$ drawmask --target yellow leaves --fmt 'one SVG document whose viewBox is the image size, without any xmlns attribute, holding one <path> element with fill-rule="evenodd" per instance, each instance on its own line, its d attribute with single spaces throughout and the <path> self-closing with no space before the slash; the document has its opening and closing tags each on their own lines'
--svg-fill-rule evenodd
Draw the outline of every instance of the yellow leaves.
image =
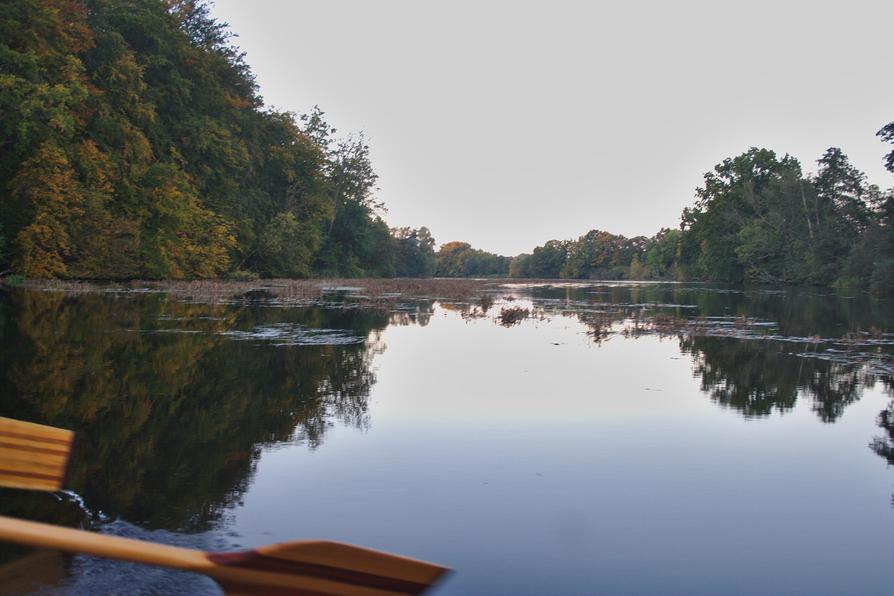
<svg viewBox="0 0 894 596">
<path fill-rule="evenodd" d="M 155 165 L 147 174 L 146 183 L 155 185 L 149 195 L 150 211 L 144 222 L 145 243 L 143 253 L 146 264 L 146 272 L 149 276 L 178 278 L 193 277 L 217 277 L 229 268 L 230 254 L 237 246 L 232 224 L 201 205 L 195 190 L 184 173 L 171 165 Z"/>
<path fill-rule="evenodd" d="M 70 252 L 70 239 L 66 225 L 71 218 L 81 213 L 79 202 L 80 196 L 75 174 L 64 153 L 52 143 L 44 143 L 33 157 L 25 161 L 18 176 L 11 182 L 12 197 L 34 213 L 31 223 L 23 228 L 17 235 L 19 250 L 18 266 L 27 276 L 43 278 L 64 275 L 67 270 L 64 259 Z"/>
<path fill-rule="evenodd" d="M 83 2 L 76 0 L 42 0 L 40 4 L 43 11 L 53 15 L 53 24 L 56 29 L 55 33 L 64 45 L 64 49 L 70 52 L 83 52 L 93 47 L 94 43 L 93 33 L 87 23 L 88 8 Z"/>
<path fill-rule="evenodd" d="M 132 51 L 127 51 L 111 64 L 109 66 L 110 73 L 108 79 L 111 84 L 118 90 L 126 89 L 129 93 L 130 97 L 139 101 L 139 94 L 145 90 L 146 85 L 143 79 L 144 67 L 137 62 L 135 55 Z"/>
<path fill-rule="evenodd" d="M 238 109 L 247 109 L 252 107 L 252 103 L 248 99 L 241 97 L 229 90 L 225 90 L 224 97 L 229 106 Z"/>
<path fill-rule="evenodd" d="M 76 149 L 78 161 L 85 183 L 95 192 L 111 194 L 115 189 L 109 179 L 109 174 L 112 170 L 111 160 L 100 150 L 92 139 L 84 140 Z"/>
<path fill-rule="evenodd" d="M 231 232 L 231 226 L 222 218 L 215 216 L 209 211 L 204 211 L 204 218 L 199 218 L 194 226 L 181 235 L 187 258 L 191 266 L 191 276 L 202 277 L 216 277 L 228 269 L 230 261 L 229 253 L 237 247 L 236 239 Z"/>
<path fill-rule="evenodd" d="M 23 272 L 27 277 L 38 278 L 49 278 L 66 274 L 67 269 L 62 258 L 67 250 L 67 236 L 60 233 L 58 226 L 42 222 L 35 222 L 24 229 L 19 233 L 17 239 L 21 248 L 20 266 Z"/>
<path fill-rule="evenodd" d="M 34 214 L 16 236 L 18 249 L 15 264 L 26 276 L 42 278 L 62 276 L 120 276 L 132 275 L 138 264 L 139 231 L 132 221 L 112 217 L 108 209 L 115 189 L 109 175 L 114 172 L 109 157 L 91 140 L 85 140 L 72 148 L 71 160 L 55 143 L 45 142 L 32 157 L 25 161 L 11 184 L 12 197 L 21 212 Z"/>
</svg>

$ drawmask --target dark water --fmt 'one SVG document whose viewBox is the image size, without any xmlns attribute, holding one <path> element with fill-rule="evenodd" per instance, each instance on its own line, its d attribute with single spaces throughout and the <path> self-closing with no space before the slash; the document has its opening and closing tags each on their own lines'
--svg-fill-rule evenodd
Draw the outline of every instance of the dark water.
<svg viewBox="0 0 894 596">
<path fill-rule="evenodd" d="M 443 563 L 457 570 L 436 593 L 475 594 L 890 594 L 894 527 L 894 303 L 862 296 L 818 291 L 733 290 L 700 285 L 580 285 L 561 287 L 515 286 L 485 312 L 480 305 L 414 299 L 379 310 L 334 307 L 282 308 L 273 301 L 233 304 L 191 304 L 159 293 L 66 293 L 32 290 L 0 292 L 0 415 L 76 429 L 79 433 L 68 494 L 50 495 L 0 489 L 1 513 L 205 549 L 234 549 L 290 539 L 324 538 L 350 542 Z M 68 555 L 37 566 L 33 581 L 45 591 L 67 593 L 215 593 L 215 585 L 201 577 Z M 502 309 L 528 308 L 532 316 L 508 327 L 499 323 Z M 12 560 L 24 551 L 0 545 L 0 561 Z"/>
</svg>

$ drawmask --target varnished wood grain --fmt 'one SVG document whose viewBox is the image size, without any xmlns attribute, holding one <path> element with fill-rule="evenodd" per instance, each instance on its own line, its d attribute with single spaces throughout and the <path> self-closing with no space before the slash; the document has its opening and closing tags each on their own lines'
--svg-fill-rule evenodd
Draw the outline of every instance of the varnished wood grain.
<svg viewBox="0 0 894 596">
<path fill-rule="evenodd" d="M 66 474 L 71 449 L 75 434 L 71 431 L 43 425 L 0 417 L 0 486 L 37 490 L 54 491 L 62 488 Z"/>
</svg>

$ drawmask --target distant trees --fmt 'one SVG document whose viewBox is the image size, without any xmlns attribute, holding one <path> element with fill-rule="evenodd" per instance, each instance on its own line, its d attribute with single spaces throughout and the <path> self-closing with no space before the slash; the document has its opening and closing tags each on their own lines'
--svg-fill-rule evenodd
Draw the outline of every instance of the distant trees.
<svg viewBox="0 0 894 596">
<path fill-rule="evenodd" d="M 635 256 L 643 251 L 646 241 L 645 237 L 628 238 L 598 230 L 592 230 L 577 240 L 568 244 L 567 256 L 560 272 L 561 277 L 574 279 L 593 278 L 618 279 L 623 278 Z"/>
<path fill-rule="evenodd" d="M 673 279 L 678 278 L 677 263 L 682 234 L 681 230 L 663 228 L 647 242 L 644 260 L 645 271 L 647 276 L 660 279 Z"/>
<path fill-rule="evenodd" d="M 632 264 L 638 275 L 647 275 L 641 259 L 649 240 L 644 237 L 628 238 L 599 230 L 592 230 L 576 240 L 552 240 L 534 249 L 531 254 L 520 255 L 513 260 L 510 270 L 512 277 L 586 279 L 621 279 L 630 277 Z"/>
<path fill-rule="evenodd" d="M 534 249 L 528 261 L 526 277 L 552 278 L 556 278 L 560 276 L 567 260 L 571 241 L 566 241 L 550 240 L 543 245 Z"/>
<path fill-rule="evenodd" d="M 443 277 L 473 277 L 508 276 L 511 258 L 472 248 L 470 244 L 463 242 L 453 241 L 442 245 L 436 256 L 436 275 Z"/>
<path fill-rule="evenodd" d="M 430 277 L 435 274 L 437 267 L 437 259 L 434 249 L 435 241 L 427 227 L 416 229 L 405 227 L 392 230 L 392 234 L 395 244 L 395 257 L 394 274 L 399 277 Z"/>
<path fill-rule="evenodd" d="M 595 229 L 575 240 L 553 240 L 513 259 L 510 269 L 511 277 L 582 279 L 701 279 L 737 283 L 748 282 L 827 285 L 835 283 L 870 288 L 876 292 L 894 292 L 894 190 L 884 191 L 866 181 L 866 176 L 854 167 L 840 148 L 830 147 L 819 160 L 816 176 L 803 176 L 799 162 L 789 155 L 780 158 L 769 149 L 752 148 L 736 157 L 726 159 L 704 176 L 704 185 L 696 191 L 696 203 L 683 211 L 680 229 L 663 229 L 651 238 L 626 238 Z M 894 143 L 894 122 L 879 131 L 881 139 Z M 894 150 L 886 156 L 886 167 L 894 173 Z"/>
<path fill-rule="evenodd" d="M 535 248 L 531 254 L 521 254 L 511 260 L 509 272 L 510 277 L 552 279 L 559 278 L 568 256 L 571 241 L 550 240 L 543 245 Z"/>
</svg>

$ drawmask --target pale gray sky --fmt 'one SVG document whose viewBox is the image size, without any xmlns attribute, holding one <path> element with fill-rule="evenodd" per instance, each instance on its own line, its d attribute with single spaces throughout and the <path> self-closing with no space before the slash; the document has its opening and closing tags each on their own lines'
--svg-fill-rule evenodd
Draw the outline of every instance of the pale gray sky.
<svg viewBox="0 0 894 596">
<path fill-rule="evenodd" d="M 340 132 L 367 131 L 390 226 L 428 226 L 439 243 L 460 239 L 486 250 L 509 255 L 528 251 L 549 239 L 576 237 L 595 227 L 634 237 L 677 225 L 682 207 L 689 205 L 704 173 L 724 158 L 758 145 L 796 156 L 808 172 L 828 146 L 840 146 L 871 181 L 888 188 L 894 180 L 880 164 L 887 149 L 873 133 L 894 118 L 894 54 L 891 43 L 894 2 L 591 2 L 494 2 L 217 0 L 214 15 L 230 24 L 257 78 L 266 103 L 277 108 L 303 113 L 318 103 Z"/>
</svg>

